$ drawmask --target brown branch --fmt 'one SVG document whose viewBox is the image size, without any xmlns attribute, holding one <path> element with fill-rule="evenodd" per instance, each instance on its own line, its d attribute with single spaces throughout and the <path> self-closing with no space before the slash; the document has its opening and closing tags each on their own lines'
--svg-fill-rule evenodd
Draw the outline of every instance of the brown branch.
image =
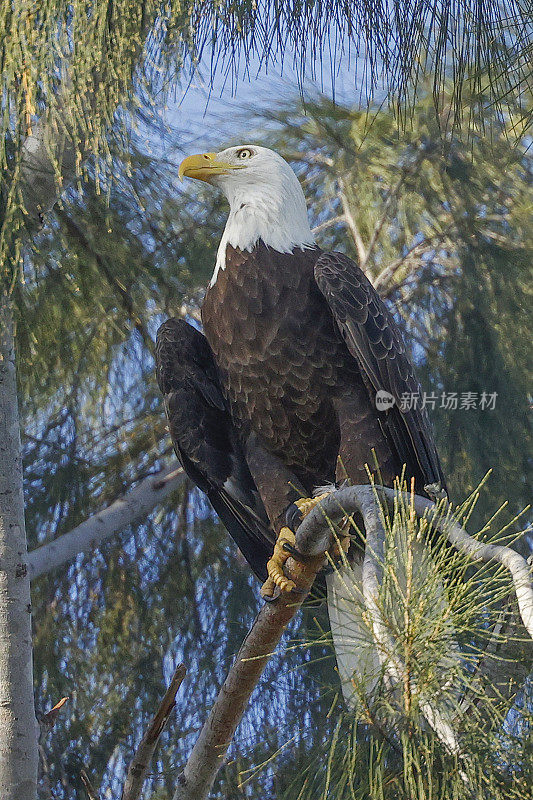
<svg viewBox="0 0 533 800">
<path fill-rule="evenodd" d="M 183 664 L 179 664 L 175 671 L 170 684 L 157 711 L 141 741 L 130 764 L 122 794 L 122 800 L 136 800 L 140 797 L 147 770 L 161 734 L 175 705 L 175 697 L 186 674 L 186 669 Z"/>
<path fill-rule="evenodd" d="M 80 772 L 80 778 L 83 785 L 86 793 L 89 800 L 99 800 L 99 796 L 94 789 L 86 772 L 83 768 Z"/>
<path fill-rule="evenodd" d="M 275 649 L 287 625 L 297 612 L 312 586 L 316 574 L 324 560 L 323 553 L 306 566 L 289 558 L 285 568 L 287 574 L 296 584 L 298 590 L 290 595 L 282 595 L 275 601 L 266 603 L 261 609 L 243 643 L 220 691 L 182 773 L 179 777 L 173 800 L 205 800 L 212 786 L 217 773 L 222 765 L 234 733 L 243 715 L 252 692 Z"/>
</svg>

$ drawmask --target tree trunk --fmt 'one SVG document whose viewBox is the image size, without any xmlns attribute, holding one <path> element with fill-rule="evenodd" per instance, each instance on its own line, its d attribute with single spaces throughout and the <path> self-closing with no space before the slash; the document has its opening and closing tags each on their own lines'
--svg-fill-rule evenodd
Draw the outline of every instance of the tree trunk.
<svg viewBox="0 0 533 800">
<path fill-rule="evenodd" d="M 37 792 L 38 734 L 34 708 L 31 627 L 30 582 L 28 572 L 23 500 L 21 451 L 17 396 L 12 308 L 10 299 L 0 288 L 0 799 L 5 800 L 35 800 Z"/>
</svg>

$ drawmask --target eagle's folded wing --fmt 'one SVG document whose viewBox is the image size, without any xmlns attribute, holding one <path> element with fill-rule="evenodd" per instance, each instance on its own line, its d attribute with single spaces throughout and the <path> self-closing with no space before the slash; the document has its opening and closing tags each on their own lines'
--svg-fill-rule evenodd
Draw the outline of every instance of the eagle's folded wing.
<svg viewBox="0 0 533 800">
<path fill-rule="evenodd" d="M 156 365 L 158 384 L 164 396 L 170 432 L 176 453 L 186 473 L 197 486 L 205 492 L 218 515 L 250 565 L 260 580 L 266 579 L 266 563 L 271 554 L 275 539 L 262 503 L 247 465 L 221 389 L 212 353 L 205 337 L 198 331 L 183 320 L 171 318 L 161 325 L 157 333 L 156 352 Z"/>
<path fill-rule="evenodd" d="M 381 425 L 396 453 L 400 464 L 405 464 L 410 475 L 414 476 L 419 487 L 432 486 L 445 491 L 445 481 L 434 441 L 431 425 L 425 409 L 421 405 L 421 389 L 406 351 L 400 328 L 372 285 L 361 270 L 350 258 L 340 253 L 323 253 L 315 264 L 315 278 L 319 288 L 329 305 L 336 323 L 350 353 L 357 361 L 373 402 L 379 390 L 387 392 L 394 398 L 394 405 L 386 411 L 378 411 Z M 406 396 L 418 396 L 418 403 L 401 405 Z"/>
</svg>

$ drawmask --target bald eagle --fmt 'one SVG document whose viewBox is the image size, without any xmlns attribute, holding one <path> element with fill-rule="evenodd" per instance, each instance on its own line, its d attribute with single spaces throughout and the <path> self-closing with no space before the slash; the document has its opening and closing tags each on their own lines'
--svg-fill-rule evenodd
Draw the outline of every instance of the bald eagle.
<svg viewBox="0 0 533 800">
<path fill-rule="evenodd" d="M 377 474 L 380 483 L 391 486 L 403 470 L 419 494 L 444 492 L 445 482 L 427 413 L 421 407 L 402 408 L 401 396 L 422 394 L 398 325 L 360 267 L 343 253 L 325 252 L 317 245 L 309 223 L 305 198 L 296 174 L 279 154 L 260 146 L 246 145 L 185 158 L 179 169 L 180 177 L 194 178 L 217 186 L 228 198 L 230 211 L 201 311 L 203 334 L 183 321 L 170 319 L 159 328 L 156 351 L 158 380 L 165 399 L 171 435 L 181 464 L 195 483 L 203 489 L 257 576 L 264 582 L 277 535 L 298 525 L 302 498 L 312 497 L 320 488 L 346 479 L 353 484 L 369 483 L 369 472 Z M 272 574 L 266 596 L 288 587 Z M 375 398 L 379 392 L 390 398 L 386 409 Z"/>
</svg>

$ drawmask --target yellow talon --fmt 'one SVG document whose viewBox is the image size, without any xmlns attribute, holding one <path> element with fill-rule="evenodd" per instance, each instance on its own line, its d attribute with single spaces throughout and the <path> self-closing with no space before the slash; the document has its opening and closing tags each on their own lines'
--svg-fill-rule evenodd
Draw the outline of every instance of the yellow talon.
<svg viewBox="0 0 533 800">
<path fill-rule="evenodd" d="M 298 508 L 303 518 L 306 517 L 320 502 L 331 494 L 331 492 L 326 492 L 313 498 L 302 498 L 295 501 L 295 504 Z M 341 550 L 345 555 L 348 551 L 351 540 L 349 535 L 340 535 L 338 542 L 334 543 L 331 554 L 335 558 L 341 557 Z M 341 524 L 341 528 L 346 526 Z"/>
<path fill-rule="evenodd" d="M 277 587 L 283 592 L 292 592 L 296 587 L 295 582 L 284 574 L 283 568 L 290 555 L 283 545 L 288 544 L 295 548 L 296 542 L 295 534 L 289 527 L 281 527 L 272 556 L 267 563 L 267 570 L 268 576 L 261 589 L 261 595 L 266 598 L 273 596 Z M 330 492 L 327 492 L 314 498 L 303 498 L 294 502 L 303 517 L 307 516 Z M 350 545 L 350 536 L 341 536 L 338 544 L 333 547 L 333 553 L 339 555 L 341 549 L 346 553 Z M 313 566 L 309 564 L 309 569 L 313 571 Z M 314 571 L 319 568 L 315 566 Z"/>
<path fill-rule="evenodd" d="M 283 571 L 283 566 L 291 554 L 284 549 L 284 544 L 289 544 L 295 546 L 295 533 L 287 527 L 283 527 L 280 531 L 274 549 L 271 559 L 267 563 L 268 578 L 263 585 L 261 590 L 261 594 L 268 597 L 272 596 L 276 587 L 286 592 L 292 591 L 296 586 L 295 582 L 286 577 Z"/>
<path fill-rule="evenodd" d="M 307 516 L 311 511 L 314 508 L 324 499 L 332 492 L 326 492 L 314 498 L 302 498 L 295 501 L 295 504 L 298 508 L 302 516 L 303 517 Z"/>
</svg>

